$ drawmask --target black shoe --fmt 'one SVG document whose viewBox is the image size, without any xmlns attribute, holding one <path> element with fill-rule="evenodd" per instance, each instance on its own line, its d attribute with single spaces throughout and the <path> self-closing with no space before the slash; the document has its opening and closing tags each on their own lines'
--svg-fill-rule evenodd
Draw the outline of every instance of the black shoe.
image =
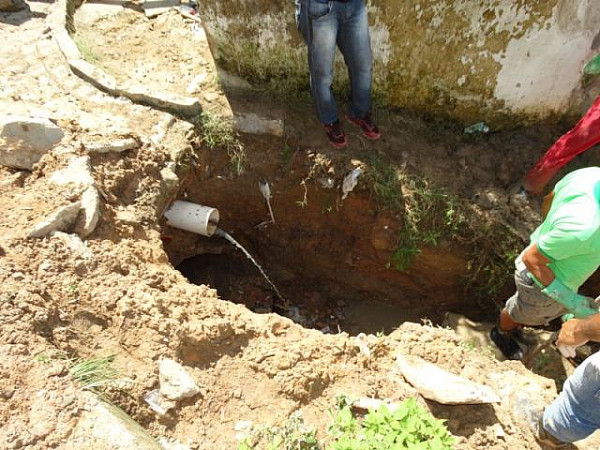
<svg viewBox="0 0 600 450">
<path fill-rule="evenodd" d="M 502 332 L 495 325 L 490 332 L 490 336 L 492 340 L 501 351 L 506 358 L 510 360 L 521 360 L 523 357 L 523 353 L 517 342 L 513 337 L 511 332 Z"/>
</svg>

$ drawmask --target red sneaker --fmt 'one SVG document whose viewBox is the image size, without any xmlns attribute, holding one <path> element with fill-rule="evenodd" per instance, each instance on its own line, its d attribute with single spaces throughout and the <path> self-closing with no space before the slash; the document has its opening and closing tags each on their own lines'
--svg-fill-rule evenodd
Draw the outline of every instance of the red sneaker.
<svg viewBox="0 0 600 450">
<path fill-rule="evenodd" d="M 332 147 L 337 148 L 344 148 L 347 144 L 346 137 L 343 130 L 342 126 L 339 120 L 338 120 L 329 124 L 325 124 L 324 127 L 330 143 Z"/>
<path fill-rule="evenodd" d="M 377 126 L 373 123 L 369 113 L 363 118 L 346 116 L 347 120 L 357 126 L 362 130 L 362 134 L 369 139 L 375 140 L 380 138 L 381 134 Z"/>
</svg>

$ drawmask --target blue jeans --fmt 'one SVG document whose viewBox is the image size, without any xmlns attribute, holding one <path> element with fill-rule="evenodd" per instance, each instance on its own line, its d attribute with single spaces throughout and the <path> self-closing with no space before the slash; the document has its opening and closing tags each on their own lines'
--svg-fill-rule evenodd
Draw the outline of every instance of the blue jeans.
<svg viewBox="0 0 600 450">
<path fill-rule="evenodd" d="M 544 411 L 543 424 L 545 430 L 556 438 L 564 442 L 571 443 L 585 438 L 600 428 L 600 352 L 587 358 L 566 381 L 558 398 Z"/>
<path fill-rule="evenodd" d="M 339 119 L 337 107 L 332 90 L 335 50 L 337 44 L 348 68 L 351 85 L 351 102 L 349 116 L 363 118 L 369 113 L 371 105 L 372 59 L 367 13 L 363 0 L 348 0 L 347 2 L 315 0 L 296 0 L 297 7 L 296 18 L 298 28 L 307 44 L 311 91 L 315 102 L 319 120 L 326 125 Z"/>
</svg>

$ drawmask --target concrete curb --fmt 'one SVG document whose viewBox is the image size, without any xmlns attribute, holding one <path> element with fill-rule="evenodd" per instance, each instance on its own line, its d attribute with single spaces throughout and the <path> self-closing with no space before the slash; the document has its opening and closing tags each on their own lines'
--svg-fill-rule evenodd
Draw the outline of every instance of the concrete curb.
<svg viewBox="0 0 600 450">
<path fill-rule="evenodd" d="M 116 79 L 97 67 L 89 63 L 82 58 L 78 48 L 67 31 L 66 22 L 67 0 L 58 0 L 58 13 L 50 16 L 49 21 L 53 31 L 53 36 L 71 69 L 73 73 L 102 91 L 116 97 L 125 97 L 135 103 L 146 105 L 181 117 L 188 118 L 199 116 L 203 110 L 198 99 L 165 92 L 153 92 L 140 85 L 131 84 L 119 85 Z"/>
</svg>

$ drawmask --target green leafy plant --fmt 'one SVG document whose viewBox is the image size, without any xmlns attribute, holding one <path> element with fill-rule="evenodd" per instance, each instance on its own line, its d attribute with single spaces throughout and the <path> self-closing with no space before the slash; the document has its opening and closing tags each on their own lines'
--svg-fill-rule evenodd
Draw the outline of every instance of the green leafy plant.
<svg viewBox="0 0 600 450">
<path fill-rule="evenodd" d="M 328 431 L 333 440 L 328 448 L 332 450 L 383 450 L 422 449 L 441 450 L 452 449 L 454 439 L 447 429 L 443 420 L 436 419 L 426 410 L 417 404 L 414 398 L 410 398 L 400 404 L 399 408 L 392 413 L 386 406 L 382 406 L 376 410 L 371 410 L 361 421 L 354 417 L 349 406 L 344 406 L 335 417 L 334 422 L 330 427 Z"/>
</svg>

